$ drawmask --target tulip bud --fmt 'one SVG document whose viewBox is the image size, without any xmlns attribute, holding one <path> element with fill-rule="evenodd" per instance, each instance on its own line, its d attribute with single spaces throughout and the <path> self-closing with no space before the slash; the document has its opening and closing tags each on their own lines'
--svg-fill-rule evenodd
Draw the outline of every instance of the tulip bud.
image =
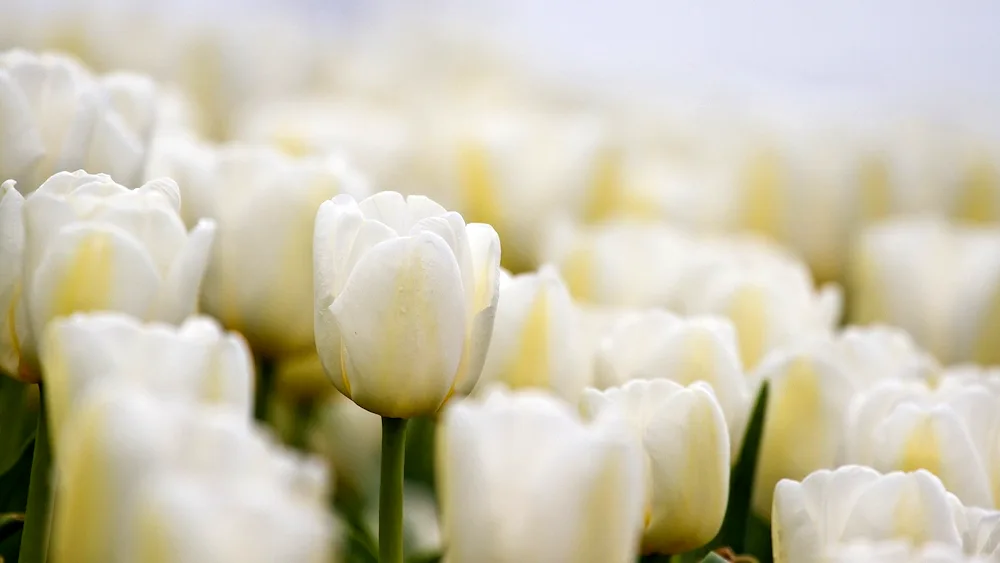
<svg viewBox="0 0 1000 563">
<path fill-rule="evenodd" d="M 867 228 L 860 240 L 853 276 L 852 319 L 856 323 L 885 322 L 899 326 L 911 333 L 916 341 L 944 362 L 974 361 L 984 364 L 1000 363 L 1000 349 L 995 344 L 1000 334 L 1000 254 L 1000 228 L 961 226 L 934 219 L 902 219 L 883 223 Z"/>
<path fill-rule="evenodd" d="M 496 232 L 486 224 L 466 224 L 459 213 L 448 212 L 428 198 L 417 196 L 405 198 L 396 192 L 382 192 L 359 202 L 344 194 L 322 204 L 316 218 L 314 247 L 315 331 L 317 347 L 325 369 L 339 391 L 365 409 L 385 417 L 405 418 L 434 412 L 454 393 L 468 394 L 479 379 L 492 332 L 497 303 L 500 247 Z"/>
<path fill-rule="evenodd" d="M 591 418 L 608 409 L 618 409 L 627 415 L 633 433 L 642 444 L 646 454 L 646 502 L 642 513 L 645 517 L 642 546 L 642 552 L 672 554 L 685 552 L 708 543 L 719 531 L 726 509 L 729 489 L 730 445 L 722 410 L 709 386 L 699 382 L 685 387 L 668 380 L 633 380 L 621 387 L 600 391 L 588 388 L 582 400 L 581 410 Z"/>
<path fill-rule="evenodd" d="M 275 358 L 310 351 L 314 345 L 312 319 L 312 249 L 313 223 L 320 204 L 341 192 L 363 197 L 368 190 L 362 178 L 342 161 L 334 158 L 312 158 L 294 159 L 264 147 L 223 146 L 215 148 L 178 138 L 162 143 L 154 157 L 149 174 L 166 175 L 178 180 L 184 201 L 183 216 L 188 226 L 205 217 L 217 223 L 216 240 L 203 285 L 202 304 L 206 312 L 215 316 L 228 328 L 243 333 L 255 351 Z"/>
<path fill-rule="evenodd" d="M 859 466 L 844 466 L 834 471 L 823 470 L 813 473 L 801 481 L 781 480 L 775 489 L 772 522 L 772 532 L 775 563 L 802 563 L 823 562 L 825 556 L 836 551 L 839 545 L 859 540 L 878 541 L 901 540 L 916 546 L 934 542 L 961 549 L 963 544 L 953 511 L 961 503 L 947 493 L 939 480 L 927 471 L 881 474 L 871 468 Z"/>
<path fill-rule="evenodd" d="M 155 87 L 147 78 L 124 74 L 98 79 L 72 58 L 44 53 L 40 55 L 18 50 L 0 53 L 0 107 L 4 110 L 0 123 L 0 178 L 12 178 L 21 185 L 22 193 L 28 194 L 51 175 L 61 171 L 84 168 L 109 173 L 127 185 L 140 182 L 147 147 L 154 122 L 152 115 L 156 100 Z"/>
<path fill-rule="evenodd" d="M 73 314 L 50 323 L 42 340 L 40 357 L 46 384 L 45 398 L 51 422 L 50 436 L 53 443 L 58 444 L 64 423 L 95 384 L 121 382 L 140 387 L 159 397 L 200 403 L 228 405 L 249 417 L 252 407 L 253 363 L 247 346 L 240 335 L 223 333 L 215 321 L 205 317 L 191 317 L 179 327 L 157 323 L 145 324 L 131 317 L 117 313 Z"/>
<path fill-rule="evenodd" d="M 557 271 L 550 266 L 544 266 L 536 273 L 518 275 L 506 281 L 502 279 L 499 286 L 500 294 L 493 333 L 479 385 L 482 387 L 491 382 L 501 382 L 513 389 L 527 387 L 548 388 L 571 402 L 576 402 L 587 383 L 587 357 L 580 351 L 583 345 L 579 322 L 579 313 Z"/>
<path fill-rule="evenodd" d="M 55 563 L 112 563 L 134 561 L 321 561 L 330 548 L 330 524 L 326 508 L 326 472 L 318 462 L 300 460 L 278 448 L 248 424 L 245 414 L 225 407 L 207 407 L 161 400 L 125 384 L 104 381 L 97 384 L 65 423 L 56 466 L 56 502 L 50 558 Z"/>
<path fill-rule="evenodd" d="M 438 440 L 438 486 L 448 560 L 452 563 L 545 561 L 555 563 L 623 563 L 633 561 L 642 524 L 643 486 L 641 448 L 628 431 L 621 414 L 611 411 L 584 425 L 566 404 L 542 393 L 527 391 L 512 395 L 496 391 L 479 404 L 467 401 L 457 403 L 446 409 Z M 524 460 L 532 459 L 531 470 L 525 471 Z"/>
<path fill-rule="evenodd" d="M 37 381 L 37 340 L 50 320 L 77 312 L 98 311 L 119 311 L 141 319 L 178 323 L 194 312 L 215 229 L 211 221 L 200 222 L 189 234 L 179 216 L 180 200 L 177 184 L 170 180 L 153 180 L 133 191 L 113 182 L 109 176 L 78 171 L 55 174 L 24 201 L 19 218 L 11 209 L 18 207 L 12 184 L 7 184 L 4 195 L 13 224 L 4 227 L 17 231 L 17 222 L 23 221 L 23 249 L 19 257 L 16 236 L 11 246 L 3 245 L 4 264 L 15 264 L 22 272 L 21 279 L 4 279 L 9 285 L 0 294 L 5 297 L 9 322 L 12 309 L 14 332 L 1 342 L 6 347 L 0 355 L 6 362 L 2 369 L 25 380 Z"/>
<path fill-rule="evenodd" d="M 738 357 L 735 330 L 727 319 L 704 317 L 681 318 L 656 309 L 627 316 L 609 331 L 598 347 L 595 360 L 595 384 L 599 388 L 620 386 L 633 379 L 667 379 L 683 385 L 702 380 L 710 386 L 723 410 L 729 431 L 732 459 L 738 453 L 749 414 L 752 393 Z"/>
</svg>

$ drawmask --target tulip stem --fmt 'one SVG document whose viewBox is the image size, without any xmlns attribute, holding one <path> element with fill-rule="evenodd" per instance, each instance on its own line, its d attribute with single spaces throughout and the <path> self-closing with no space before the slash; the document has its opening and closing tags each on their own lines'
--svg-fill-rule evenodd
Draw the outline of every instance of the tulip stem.
<svg viewBox="0 0 1000 563">
<path fill-rule="evenodd" d="M 407 419 L 382 417 L 382 427 L 381 479 L 380 486 L 379 517 L 379 563 L 403 563 L 403 483 Z"/>
<path fill-rule="evenodd" d="M 44 395 L 42 385 L 39 383 L 39 400 L 38 419 L 28 493 L 25 518 L 18 561 L 25 563 L 45 563 L 47 556 L 52 504 L 51 487 L 51 452 Z"/>
</svg>

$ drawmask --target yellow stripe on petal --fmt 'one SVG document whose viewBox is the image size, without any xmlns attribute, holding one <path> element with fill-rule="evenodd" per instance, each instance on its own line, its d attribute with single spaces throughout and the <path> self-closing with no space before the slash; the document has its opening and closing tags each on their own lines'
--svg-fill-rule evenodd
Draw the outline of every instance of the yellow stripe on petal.
<svg viewBox="0 0 1000 563">
<path fill-rule="evenodd" d="M 910 433 L 904 444 L 901 454 L 899 470 L 911 472 L 922 468 L 942 478 L 943 467 L 941 451 L 941 443 L 930 416 L 925 416 L 911 428 Z"/>
<path fill-rule="evenodd" d="M 956 211 L 957 218 L 980 223 L 989 223 L 997 220 L 996 212 L 998 205 L 997 199 L 1000 192 L 1000 179 L 994 166 L 987 159 L 980 159 L 971 166 L 961 188 Z"/>
<path fill-rule="evenodd" d="M 482 146 L 474 143 L 468 143 L 460 148 L 458 165 L 459 169 L 459 178 L 462 194 L 463 208 L 467 214 L 467 221 L 487 223 L 499 228 L 502 224 L 501 210 L 492 176 L 486 151 Z"/>
<path fill-rule="evenodd" d="M 744 207 L 744 221 L 747 228 L 756 232 L 776 237 L 780 236 L 780 227 L 784 214 L 782 192 L 782 183 L 779 157 L 772 151 L 765 151 L 752 158 L 747 168 L 744 186 L 745 191 L 743 199 Z"/>
<path fill-rule="evenodd" d="M 549 304 L 548 289 L 543 286 L 538 290 L 522 329 L 519 349 L 507 371 L 505 379 L 512 388 L 537 387 L 548 387 L 550 382 L 549 335 Z"/>
<path fill-rule="evenodd" d="M 91 232 L 79 244 L 64 277 L 60 282 L 53 296 L 53 317 L 64 316 L 72 313 L 107 309 L 111 302 L 112 280 L 112 270 L 114 266 L 114 253 L 112 236 L 109 232 Z"/>
<path fill-rule="evenodd" d="M 768 325 L 766 314 L 766 302 L 764 292 L 760 287 L 745 287 L 738 291 L 731 303 L 727 316 L 732 320 L 737 329 L 739 353 L 748 372 L 755 368 L 766 352 Z"/>
<path fill-rule="evenodd" d="M 685 341 L 686 354 L 675 379 L 679 383 L 686 385 L 700 380 L 715 385 L 719 384 L 715 379 L 716 370 L 714 349 L 712 345 L 713 340 L 707 332 L 700 330 L 696 330 L 688 335 Z"/>
<path fill-rule="evenodd" d="M 871 157 L 862 164 L 860 171 L 860 192 L 862 216 L 865 220 L 870 221 L 884 218 L 889 214 L 891 205 L 891 186 L 888 168 L 882 158 Z"/>
<path fill-rule="evenodd" d="M 593 255 L 585 246 L 573 250 L 562 266 L 561 271 L 566 285 L 570 293 L 577 301 L 591 301 L 595 297 L 592 278 L 593 264 Z"/>
</svg>

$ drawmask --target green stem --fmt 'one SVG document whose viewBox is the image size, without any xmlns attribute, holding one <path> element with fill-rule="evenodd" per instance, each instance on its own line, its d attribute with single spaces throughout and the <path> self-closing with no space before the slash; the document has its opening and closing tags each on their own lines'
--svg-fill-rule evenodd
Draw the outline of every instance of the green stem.
<svg viewBox="0 0 1000 563">
<path fill-rule="evenodd" d="M 260 358 L 257 363 L 257 377 L 255 389 L 254 416 L 255 419 L 263 422 L 267 420 L 269 403 L 269 399 L 274 387 L 275 371 L 275 365 L 272 360 L 264 358 Z"/>
<path fill-rule="evenodd" d="M 52 504 L 51 471 L 51 453 L 43 387 L 39 384 L 39 401 L 38 420 L 28 494 L 24 525 L 19 556 L 19 561 L 23 563 L 45 563 L 47 556 Z"/>
<path fill-rule="evenodd" d="M 379 563 L 403 563 L 403 473 L 404 469 L 406 428 L 408 420 L 382 417 L 382 439 L 381 472 L 379 511 Z"/>
</svg>

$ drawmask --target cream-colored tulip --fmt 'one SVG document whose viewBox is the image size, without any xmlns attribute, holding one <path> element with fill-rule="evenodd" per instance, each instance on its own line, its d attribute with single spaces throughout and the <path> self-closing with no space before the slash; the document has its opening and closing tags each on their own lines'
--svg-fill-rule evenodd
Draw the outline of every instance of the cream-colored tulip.
<svg viewBox="0 0 1000 563">
<path fill-rule="evenodd" d="M 181 137 L 159 143 L 148 174 L 168 176 L 178 181 L 184 203 L 182 214 L 189 227 L 204 217 L 213 219 L 218 225 L 215 242 L 202 290 L 202 304 L 206 312 L 220 319 L 226 327 L 244 334 L 256 352 L 276 357 L 307 352 L 313 348 L 312 277 L 312 250 L 313 222 L 320 204 L 341 192 L 362 198 L 368 191 L 365 181 L 341 159 L 319 157 L 298 159 L 286 156 L 271 148 L 233 145 L 213 148 Z"/>
<path fill-rule="evenodd" d="M 14 49 L 0 54 L 0 178 L 16 180 L 25 195 L 57 172 L 82 168 L 110 174 L 120 181 L 130 185 L 140 182 L 148 143 L 154 123 L 153 113 L 156 103 L 155 86 L 146 78 L 125 74 L 99 79 L 72 58 L 53 54 L 36 54 Z"/>
<path fill-rule="evenodd" d="M 629 431 L 621 413 L 609 412 L 585 425 L 567 404 L 539 391 L 523 391 L 517 394 L 493 393 L 482 402 L 461 401 L 446 408 L 438 439 L 438 489 L 442 513 L 446 557 L 451 563 L 544 561 L 554 563 L 624 563 L 634 560 L 642 524 L 644 489 L 641 448 Z M 531 460 L 530 468 L 524 465 L 525 460 Z"/>
<path fill-rule="evenodd" d="M 229 405 L 249 417 L 252 408 L 253 361 L 245 341 L 237 334 L 223 332 L 214 320 L 206 317 L 191 317 L 179 327 L 158 323 L 145 324 L 123 313 L 76 314 L 50 322 L 40 345 L 40 358 L 46 385 L 45 397 L 50 421 L 50 439 L 58 445 L 64 423 L 97 382 L 128 382 L 160 397 L 204 403 Z"/>
<path fill-rule="evenodd" d="M 901 540 L 916 546 L 934 542 L 961 549 L 963 541 L 954 511 L 959 502 L 947 492 L 936 477 L 925 471 L 882 474 L 870 468 L 861 466 L 844 466 L 834 471 L 821 470 L 811 474 L 801 481 L 781 480 L 775 489 L 772 522 L 772 534 L 775 563 L 808 563 L 824 561 L 824 556 L 836 550 L 838 545 L 860 540 L 873 541 Z"/>
<path fill-rule="evenodd" d="M 578 311 L 557 271 L 552 266 L 544 266 L 536 273 L 522 274 L 500 282 L 499 289 L 500 293 L 493 334 L 480 381 L 481 386 L 494 382 L 501 382 L 513 389 L 527 387 L 548 388 L 574 404 L 583 390 L 589 384 L 586 355 L 580 352 L 583 345 Z"/>
<path fill-rule="evenodd" d="M 681 318 L 660 310 L 653 309 L 625 317 L 609 330 L 598 346 L 595 361 L 595 385 L 599 388 L 620 386 L 633 379 L 667 379 L 683 385 L 702 380 L 711 386 L 723 410 L 729 431 L 732 458 L 736 457 L 742 441 L 752 399 L 751 385 L 743 371 L 738 354 L 734 327 L 727 319 L 707 317 Z"/>
<path fill-rule="evenodd" d="M 882 542 L 855 542 L 836 549 L 830 554 L 821 559 L 822 563 L 878 563 L 895 562 L 918 563 L 991 563 L 986 557 L 967 556 L 961 548 L 952 545 L 936 543 L 930 543 L 918 547 L 904 541 L 886 541 Z"/>
<path fill-rule="evenodd" d="M 934 219 L 899 219 L 878 224 L 867 229 L 860 239 L 853 276 L 852 321 L 862 323 L 880 321 L 897 325 L 911 333 L 916 341 L 944 362 L 974 361 L 984 364 L 1000 363 L 1000 348 L 995 345 L 1000 331 L 1000 228 L 957 225 Z"/>
<path fill-rule="evenodd" d="M 646 502 L 639 512 L 644 518 L 642 549 L 644 553 L 683 553 L 708 543 L 720 529 L 728 501 L 730 469 L 730 441 L 722 409 L 710 387 L 701 381 L 685 387 L 671 380 L 632 380 L 622 386 L 601 391 L 590 389 L 585 391 L 580 408 L 588 417 L 595 417 L 608 410 L 617 410 L 626 413 L 633 433 L 642 444 L 646 455 Z"/>
<path fill-rule="evenodd" d="M 12 211 L 9 216 L 13 223 L 3 228 L 23 231 L 23 248 L 14 242 L 2 246 L 4 265 L 22 269 L 20 279 L 3 278 L 7 285 L 1 294 L 11 301 L 2 304 L 14 329 L 1 343 L 6 347 L 1 355 L 6 363 L 0 368 L 25 380 L 37 380 L 37 340 L 50 320 L 77 312 L 98 311 L 119 311 L 144 320 L 154 320 L 177 324 L 195 311 L 200 284 L 208 259 L 215 228 L 210 220 L 201 221 L 188 233 L 179 215 L 180 199 L 177 185 L 169 179 L 153 180 L 134 190 L 119 185 L 106 175 L 81 172 L 55 174 L 21 203 L 12 182 L 4 187 L 4 200 L 12 202 L 4 211 L 21 207 L 20 217 Z"/>
<path fill-rule="evenodd" d="M 338 390 L 364 408 L 382 416 L 403 418 L 436 412 L 453 393 L 467 394 L 475 387 L 481 373 L 494 323 L 498 294 L 500 246 L 496 232 L 488 224 L 466 224 L 459 213 L 449 212 L 428 198 L 383 191 L 358 203 L 351 195 L 340 195 L 322 204 L 316 218 L 314 243 L 315 337 L 322 364 Z"/>
<path fill-rule="evenodd" d="M 381 445 L 381 421 L 379 416 L 363 409 L 335 391 L 320 407 L 310 441 L 313 450 L 326 459 L 333 471 L 339 485 L 357 492 L 367 492 L 372 484 L 378 480 Z M 323 380 L 329 387 L 329 381 Z"/>
<path fill-rule="evenodd" d="M 209 407 L 183 402 L 164 401 L 126 384 L 102 381 L 88 394 L 66 423 L 56 465 L 56 502 L 50 557 L 54 563 L 109 563 L 133 561 L 320 561 L 329 554 L 331 523 L 326 510 L 327 478 L 324 466 L 315 460 L 302 460 L 272 444 L 266 435 L 250 426 L 245 413 L 226 407 Z"/>
<path fill-rule="evenodd" d="M 921 380 L 886 380 L 855 397 L 848 416 L 846 442 L 846 458 L 853 463 L 862 463 L 883 471 L 925 469 L 937 475 L 948 489 L 966 505 L 993 508 L 1000 506 L 1000 446 L 995 437 L 1000 428 L 1000 394 L 977 382 L 945 376 L 933 387 Z"/>
</svg>

